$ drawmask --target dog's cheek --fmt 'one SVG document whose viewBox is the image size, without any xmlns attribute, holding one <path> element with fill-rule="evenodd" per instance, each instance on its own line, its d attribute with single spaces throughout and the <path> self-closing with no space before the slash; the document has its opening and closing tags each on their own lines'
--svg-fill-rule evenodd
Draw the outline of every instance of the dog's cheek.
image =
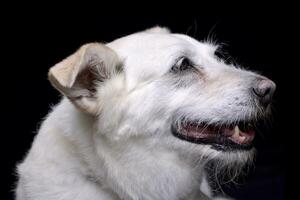
<svg viewBox="0 0 300 200">
<path fill-rule="evenodd" d="M 127 103 L 124 104 L 124 107 L 123 120 L 127 121 L 122 123 L 135 127 L 135 134 L 143 134 L 147 135 L 155 133 L 159 133 L 163 131 L 168 125 L 167 123 L 171 115 L 167 106 L 168 102 L 167 95 L 166 97 L 166 92 L 162 90 L 162 88 L 155 84 L 151 84 L 130 97 Z"/>
<path fill-rule="evenodd" d="M 148 135 L 159 132 L 162 132 L 166 125 L 167 116 L 164 108 L 162 99 L 159 99 L 157 91 L 153 90 L 153 87 L 149 87 L 131 92 L 115 102 L 108 101 L 103 107 L 102 112 L 99 117 L 97 124 L 97 128 L 100 134 L 104 134 L 112 140 L 116 141 L 125 139 L 134 136 Z"/>
</svg>

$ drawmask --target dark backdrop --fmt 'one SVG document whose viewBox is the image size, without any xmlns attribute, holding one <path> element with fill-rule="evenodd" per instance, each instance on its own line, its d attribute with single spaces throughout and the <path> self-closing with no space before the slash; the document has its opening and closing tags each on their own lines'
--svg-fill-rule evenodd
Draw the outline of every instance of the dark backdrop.
<svg viewBox="0 0 300 200">
<path fill-rule="evenodd" d="M 16 19 L 5 19 L 5 31 L 4 43 L 9 44 L 5 55 L 5 63 L 2 67 L 1 80 L 3 99 L 7 102 L 1 106 L 4 127 L 4 138 L 1 142 L 2 154 L 4 158 L 4 193 L 8 200 L 11 196 L 15 181 L 14 172 L 15 166 L 24 156 L 28 150 L 42 120 L 47 113 L 51 105 L 56 104 L 59 100 L 59 93 L 51 87 L 47 79 L 47 72 L 49 68 L 73 52 L 84 43 L 97 41 L 108 42 L 116 38 L 157 25 L 167 26 L 174 32 L 186 33 L 200 40 L 206 39 L 209 35 L 221 43 L 226 43 L 223 49 L 231 55 L 238 63 L 251 69 L 262 73 L 276 82 L 277 88 L 274 99 L 273 121 L 268 128 L 261 128 L 261 134 L 258 134 L 255 141 L 258 152 L 255 164 L 255 169 L 250 171 L 249 175 L 241 181 L 239 185 L 230 185 L 231 189 L 224 187 L 225 191 L 238 199 L 274 199 L 284 199 L 286 184 L 286 168 L 284 164 L 286 156 L 286 141 L 282 134 L 284 133 L 290 104 L 286 98 L 290 90 L 286 82 L 287 76 L 284 71 L 288 66 L 284 66 L 282 60 L 282 49 L 280 45 L 282 40 L 286 19 L 274 13 L 261 13 L 258 17 L 254 11 L 248 15 L 219 15 L 205 14 L 201 11 L 197 14 L 177 13 L 171 12 L 158 14 L 154 11 L 149 14 L 142 15 L 110 13 L 100 14 L 96 12 L 76 16 L 69 14 L 57 16 L 55 10 L 46 16 L 41 10 L 33 13 L 21 12 Z"/>
</svg>

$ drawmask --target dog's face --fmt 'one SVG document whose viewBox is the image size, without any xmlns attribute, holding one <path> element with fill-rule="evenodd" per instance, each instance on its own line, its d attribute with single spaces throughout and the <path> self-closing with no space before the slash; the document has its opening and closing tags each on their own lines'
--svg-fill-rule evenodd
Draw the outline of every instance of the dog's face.
<svg viewBox="0 0 300 200">
<path fill-rule="evenodd" d="M 80 110 L 94 116 L 96 132 L 116 144 L 124 144 L 124 140 L 134 142 L 133 138 L 145 140 L 145 144 L 153 144 L 153 148 L 169 148 L 175 152 L 198 155 L 204 157 L 223 159 L 229 161 L 247 162 L 252 156 L 253 152 L 252 143 L 255 133 L 253 129 L 257 120 L 264 117 L 268 110 L 272 95 L 275 89 L 275 84 L 268 79 L 255 73 L 226 64 L 215 56 L 216 47 L 207 43 L 202 43 L 185 35 L 169 33 L 166 29 L 156 28 L 124 37 L 105 45 L 97 44 L 89 44 L 84 46 L 71 56 L 55 66 L 50 70 L 49 77 L 54 86 L 69 98 Z"/>
</svg>

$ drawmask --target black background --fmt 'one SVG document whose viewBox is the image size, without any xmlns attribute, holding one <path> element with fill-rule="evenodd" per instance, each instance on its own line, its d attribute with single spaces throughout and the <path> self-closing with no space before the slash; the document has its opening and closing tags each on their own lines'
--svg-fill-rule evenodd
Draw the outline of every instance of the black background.
<svg viewBox="0 0 300 200">
<path fill-rule="evenodd" d="M 47 72 L 49 68 L 72 53 L 84 43 L 97 41 L 102 42 L 108 42 L 119 37 L 157 25 L 167 26 L 174 32 L 185 33 L 200 40 L 205 39 L 209 36 L 215 38 L 217 42 L 226 43 L 223 49 L 231 55 L 238 64 L 259 72 L 273 80 L 277 85 L 277 90 L 274 97 L 273 106 L 273 118 L 270 128 L 261 128 L 261 133 L 257 135 L 255 142 L 258 152 L 255 164 L 255 169 L 251 170 L 248 176 L 242 180 L 240 184 L 223 188 L 227 193 L 238 199 L 285 199 L 286 193 L 286 176 L 287 165 L 285 164 L 288 153 L 287 137 L 283 137 L 287 131 L 285 126 L 288 122 L 292 106 L 288 98 L 292 90 L 289 86 L 287 69 L 294 66 L 287 66 L 283 56 L 285 51 L 282 45 L 286 40 L 284 33 L 288 31 L 288 25 L 289 19 L 282 17 L 278 11 L 258 13 L 254 10 L 246 14 L 211 14 L 203 9 L 198 12 L 175 12 L 171 11 L 158 13 L 153 11 L 141 14 L 110 12 L 105 13 L 95 10 L 85 13 L 68 13 L 52 11 L 46 14 L 41 10 L 17 12 L 18 16 L 14 19 L 9 16 L 3 17 L 5 38 L 3 36 L 5 47 L 4 62 L 1 75 L 3 100 L 5 101 L 1 110 L 4 126 L 4 139 L 0 141 L 4 159 L 4 191 L 5 199 L 11 198 L 15 180 L 14 173 L 15 166 L 26 154 L 42 120 L 46 115 L 50 107 L 59 101 L 59 93 L 51 87 L 47 79 Z"/>
</svg>

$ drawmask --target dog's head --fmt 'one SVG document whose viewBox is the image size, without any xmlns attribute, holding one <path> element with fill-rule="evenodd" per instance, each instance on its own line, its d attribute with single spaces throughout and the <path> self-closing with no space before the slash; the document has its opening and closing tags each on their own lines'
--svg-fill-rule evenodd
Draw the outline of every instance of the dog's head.
<svg viewBox="0 0 300 200">
<path fill-rule="evenodd" d="M 107 139 L 118 144 L 124 144 L 124 140 L 135 142 L 132 138 L 149 140 L 148 145 L 153 144 L 153 148 L 168 148 L 175 152 L 203 157 L 220 159 L 226 162 L 247 162 L 252 156 L 253 152 L 252 143 L 255 133 L 253 129 L 257 120 L 264 118 L 268 110 L 276 85 L 270 80 L 253 72 L 244 70 L 238 67 L 226 64 L 215 56 L 216 46 L 208 43 L 202 43 L 186 35 L 170 33 L 167 29 L 157 27 L 124 37 L 107 44 L 92 43 L 82 46 L 77 52 L 51 68 L 49 74 L 50 81 L 59 90 L 80 110 L 94 116 L 97 132 Z"/>
</svg>

